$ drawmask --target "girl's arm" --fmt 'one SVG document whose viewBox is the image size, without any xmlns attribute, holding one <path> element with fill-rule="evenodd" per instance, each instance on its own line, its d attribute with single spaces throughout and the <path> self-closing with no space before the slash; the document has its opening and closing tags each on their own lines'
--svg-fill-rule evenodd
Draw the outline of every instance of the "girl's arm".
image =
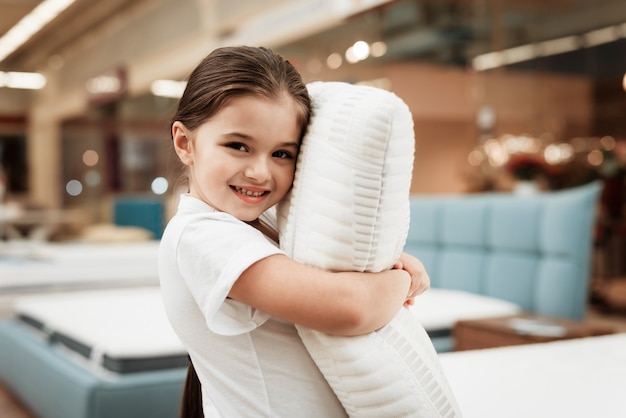
<svg viewBox="0 0 626 418">
<path fill-rule="evenodd" d="M 419 291 L 425 272 L 422 265 L 413 257 L 402 255 L 399 268 L 378 273 L 330 272 L 303 265 L 283 255 L 274 255 L 258 261 L 243 272 L 231 289 L 230 297 L 282 319 L 330 334 L 345 335 L 358 335 L 373 331 L 388 323 L 402 305 Z"/>
</svg>

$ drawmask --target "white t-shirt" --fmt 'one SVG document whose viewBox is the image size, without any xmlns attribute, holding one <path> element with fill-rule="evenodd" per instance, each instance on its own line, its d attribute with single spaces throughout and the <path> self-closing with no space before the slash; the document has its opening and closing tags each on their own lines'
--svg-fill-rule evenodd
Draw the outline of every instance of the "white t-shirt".
<svg viewBox="0 0 626 418">
<path fill-rule="evenodd" d="M 226 298 L 233 284 L 244 270 L 260 259 L 282 252 L 275 244 L 254 228 L 228 214 L 217 211 L 203 202 L 187 195 L 181 195 L 177 213 L 169 223 L 162 237 L 159 258 L 159 273 L 165 308 L 171 324 L 188 351 L 202 385 L 204 417 L 346 417 L 345 411 L 304 347 L 293 324 L 282 321 L 242 303 Z M 262 220 L 275 228 L 276 220 L 272 210 L 262 215 Z"/>
</svg>

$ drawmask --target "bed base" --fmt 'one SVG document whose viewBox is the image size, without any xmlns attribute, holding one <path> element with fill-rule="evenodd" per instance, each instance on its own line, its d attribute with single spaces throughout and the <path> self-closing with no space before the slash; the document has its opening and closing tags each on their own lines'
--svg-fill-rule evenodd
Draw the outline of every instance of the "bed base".
<svg viewBox="0 0 626 418">
<path fill-rule="evenodd" d="M 62 348 L 51 344 L 23 325 L 12 319 L 0 320 L 0 379 L 33 413 L 42 418 L 134 418 L 139 417 L 170 418 L 178 415 L 179 407 L 187 368 L 180 368 L 123 374 L 104 373 L 90 368 L 88 364 L 82 364 L 69 356 Z"/>
</svg>

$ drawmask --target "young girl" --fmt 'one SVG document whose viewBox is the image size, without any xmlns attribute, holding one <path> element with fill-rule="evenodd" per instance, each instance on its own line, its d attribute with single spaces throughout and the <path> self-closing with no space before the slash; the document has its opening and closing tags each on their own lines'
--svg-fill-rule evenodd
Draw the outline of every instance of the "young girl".
<svg viewBox="0 0 626 418">
<path fill-rule="evenodd" d="M 205 417 L 343 417 L 346 413 L 305 349 L 294 327 L 294 323 L 330 334 L 357 335 L 374 331 L 387 323 L 403 305 L 412 303 L 414 297 L 428 288 L 429 279 L 421 263 L 411 255 L 403 254 L 394 269 L 378 273 L 330 272 L 303 265 L 291 260 L 278 248 L 274 205 L 285 196 L 292 184 L 300 141 L 307 126 L 311 106 L 305 85 L 293 65 L 268 49 L 251 47 L 219 48 L 206 57 L 191 74 L 172 124 L 174 150 L 188 171 L 189 192 L 181 196 L 177 213 L 170 221 L 162 238 L 159 263 L 160 277 L 165 306 L 170 322 L 186 348 L 201 384 L 202 408 Z"/>
</svg>

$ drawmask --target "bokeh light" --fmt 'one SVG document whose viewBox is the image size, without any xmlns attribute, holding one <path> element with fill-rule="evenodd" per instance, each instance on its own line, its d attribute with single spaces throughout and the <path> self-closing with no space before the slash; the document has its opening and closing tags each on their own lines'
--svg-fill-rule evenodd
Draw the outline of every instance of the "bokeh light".
<svg viewBox="0 0 626 418">
<path fill-rule="evenodd" d="M 328 57 L 326 61 L 327 66 L 331 69 L 338 69 L 342 64 L 342 60 L 343 62 L 342 56 L 338 53 L 333 53 L 328 56 Z"/>
<path fill-rule="evenodd" d="M 101 181 L 101 177 L 100 173 L 96 170 L 93 170 L 93 169 L 86 172 L 84 178 L 86 184 L 91 187 L 94 187 L 99 185 Z"/>
<path fill-rule="evenodd" d="M 169 184 L 167 180 L 163 177 L 158 177 L 153 180 L 151 184 L 151 188 L 152 192 L 158 195 L 162 195 L 163 194 L 168 190 Z"/>
<path fill-rule="evenodd" d="M 99 156 L 97 152 L 93 150 L 89 149 L 91 150 L 86 150 L 83 154 L 82 159 L 84 164 L 90 167 L 96 166 L 99 160 Z"/>
<path fill-rule="evenodd" d="M 75 180 L 71 180 L 66 183 L 66 192 L 71 196 L 77 196 L 81 194 L 83 190 L 83 186 L 81 182 L 77 180 L 73 179 Z"/>
</svg>

